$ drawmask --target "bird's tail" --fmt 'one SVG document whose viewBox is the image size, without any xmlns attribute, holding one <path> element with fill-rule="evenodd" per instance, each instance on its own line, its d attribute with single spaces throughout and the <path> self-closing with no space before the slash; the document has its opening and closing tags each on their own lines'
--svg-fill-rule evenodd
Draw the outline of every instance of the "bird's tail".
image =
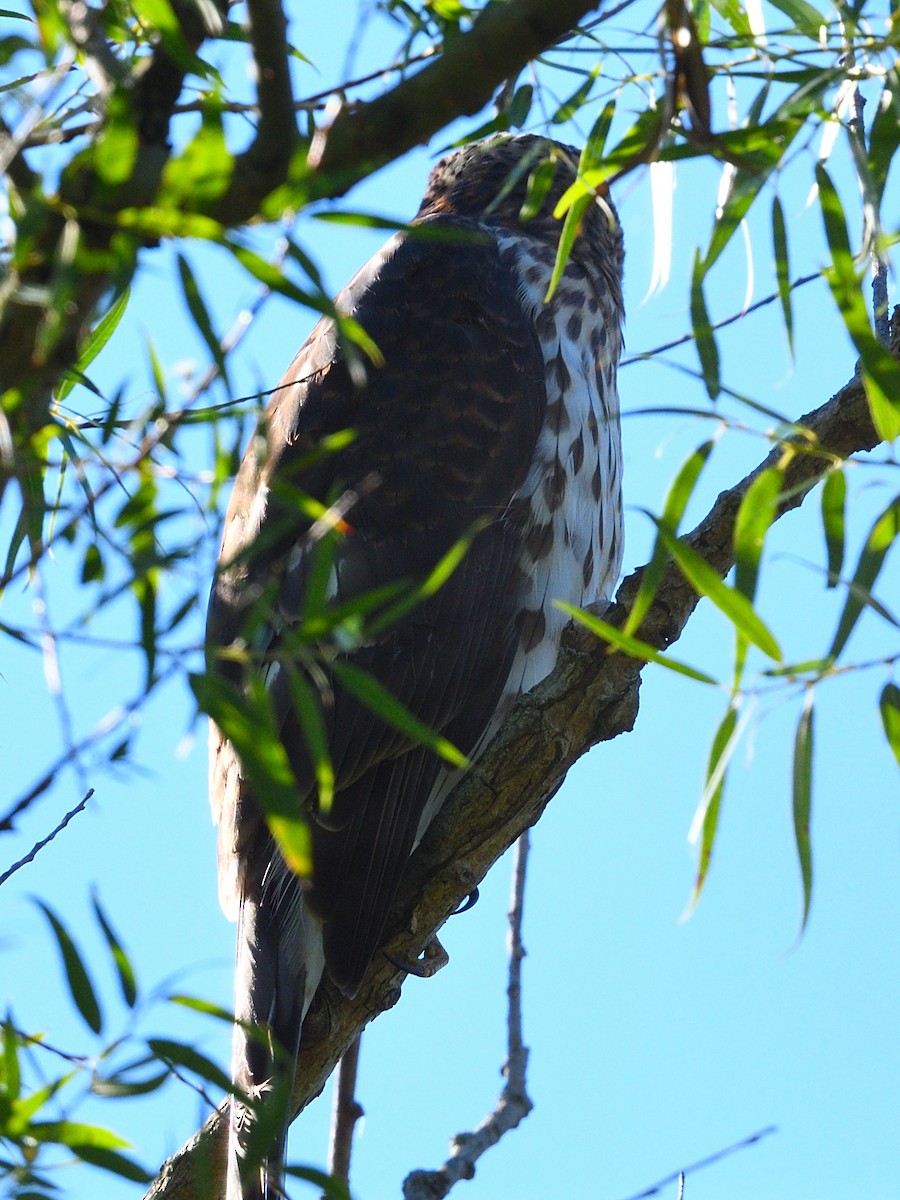
<svg viewBox="0 0 900 1200">
<path fill-rule="evenodd" d="M 232 1055 L 232 1078 L 237 1094 L 232 1097 L 229 1129 L 226 1200 L 275 1200 L 283 1195 L 282 1170 L 287 1131 L 291 1116 L 291 1094 L 303 1020 L 322 974 L 323 955 L 321 929 L 304 904 L 299 881 L 288 872 L 279 858 L 267 868 L 258 895 L 245 895 L 240 908 L 235 975 L 235 1022 Z"/>
</svg>

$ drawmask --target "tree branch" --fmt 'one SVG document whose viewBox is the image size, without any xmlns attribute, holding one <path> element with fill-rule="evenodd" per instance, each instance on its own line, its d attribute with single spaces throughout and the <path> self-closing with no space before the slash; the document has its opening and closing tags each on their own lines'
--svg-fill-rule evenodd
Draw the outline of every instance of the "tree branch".
<svg viewBox="0 0 900 1200">
<path fill-rule="evenodd" d="M 395 961 L 413 962 L 439 927 L 520 834 L 536 822 L 561 785 L 570 766 L 595 744 L 631 730 L 637 715 L 640 678 L 645 663 L 611 650 L 582 627 L 568 626 L 556 669 L 538 688 L 519 699 L 505 725 L 472 770 L 462 777 L 411 861 L 389 924 L 385 949 Z M 322 987 L 319 1004 L 307 1019 L 295 1083 L 295 1100 L 298 1111 L 320 1092 L 335 1065 L 362 1028 L 399 999 L 403 973 L 385 955 L 377 955 L 356 998 L 346 1000 L 328 981 Z M 802 452 L 794 456 L 785 473 L 786 498 L 778 517 L 796 506 L 835 461 L 879 444 L 860 378 L 854 378 L 825 405 L 800 420 L 805 431 L 794 440 Z M 192 1140 L 169 1161 L 147 1195 L 149 1200 L 207 1200 L 219 1164 L 224 1165 L 226 1122 L 218 1111 Z M 719 496 L 713 508 L 686 540 L 724 576 L 733 564 L 733 527 L 741 501 L 758 472 L 781 461 L 784 452 L 780 444 L 752 474 Z M 663 650 L 679 637 L 699 599 L 675 566 L 670 566 L 639 633 L 643 640 Z M 604 620 L 622 627 L 640 582 L 640 570 L 625 580 Z"/>
<path fill-rule="evenodd" d="M 419 1170 L 411 1172 L 403 1182 L 403 1200 L 442 1200 L 457 1182 L 474 1178 L 477 1160 L 525 1119 L 533 1109 L 533 1103 L 527 1093 L 526 1076 L 529 1051 L 523 1040 L 521 1002 L 521 966 L 526 953 L 522 939 L 525 886 L 530 838 L 526 829 L 516 842 L 511 903 L 509 915 L 509 956 L 507 1036 L 507 1055 L 502 1072 L 506 1081 L 496 1106 L 474 1131 L 458 1134 L 452 1140 L 450 1158 L 437 1171 Z"/>
</svg>

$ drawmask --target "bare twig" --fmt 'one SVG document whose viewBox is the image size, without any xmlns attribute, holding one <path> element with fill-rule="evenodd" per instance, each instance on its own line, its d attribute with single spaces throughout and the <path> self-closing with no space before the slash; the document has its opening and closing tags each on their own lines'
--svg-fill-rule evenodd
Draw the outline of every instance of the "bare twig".
<svg viewBox="0 0 900 1200">
<path fill-rule="evenodd" d="M 457 1182 L 473 1178 L 477 1160 L 507 1133 L 516 1128 L 534 1108 L 526 1089 L 528 1049 L 523 1043 L 521 1004 L 521 965 L 526 953 L 522 941 L 522 925 L 529 842 L 529 835 L 526 829 L 516 841 L 509 926 L 509 970 L 507 991 L 508 1003 L 508 1031 L 507 1056 L 502 1072 L 506 1081 L 496 1106 L 474 1131 L 457 1134 L 452 1140 L 450 1158 L 436 1171 L 417 1170 L 410 1173 L 403 1183 L 403 1200 L 442 1200 Z"/>
<path fill-rule="evenodd" d="M 82 812 L 95 792 L 91 787 L 79 803 L 65 815 L 55 828 L 44 838 L 38 841 L 24 857 L 15 863 L 0 876 L 0 887 L 4 884 L 7 880 L 21 868 L 34 860 L 37 854 L 47 845 L 55 839 L 76 815 Z"/>
<path fill-rule="evenodd" d="M 622 362 L 621 367 L 627 366 L 640 361 L 644 361 L 695 340 L 695 332 L 690 332 L 671 341 L 627 357 Z M 774 292 L 735 313 L 710 325 L 711 330 L 722 329 L 771 304 L 780 298 L 780 293 Z M 822 272 L 799 277 L 790 283 L 789 288 L 792 291 L 822 278 Z"/>
<path fill-rule="evenodd" d="M 777 1126 L 770 1125 L 710 1155 L 666 1176 L 647 1188 L 626 1198 L 626 1200 L 646 1200 L 650 1197 L 658 1195 L 672 1183 L 679 1182 L 679 1200 L 684 1195 L 684 1181 L 686 1177 L 719 1162 L 730 1155 L 756 1144 L 766 1137 L 777 1132 Z"/>
<path fill-rule="evenodd" d="M 349 1184 L 349 1177 L 353 1135 L 356 1123 L 364 1116 L 364 1111 L 355 1096 L 361 1039 L 361 1033 L 356 1038 L 341 1059 L 335 1084 L 329 1152 L 329 1172 L 333 1178 Z"/>
</svg>

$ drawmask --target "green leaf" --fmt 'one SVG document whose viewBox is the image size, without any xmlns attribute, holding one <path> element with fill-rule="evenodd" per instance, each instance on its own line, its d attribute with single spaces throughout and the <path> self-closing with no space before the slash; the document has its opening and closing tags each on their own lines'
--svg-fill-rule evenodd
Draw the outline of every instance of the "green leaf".
<svg viewBox="0 0 900 1200">
<path fill-rule="evenodd" d="M 126 287 L 117 297 L 84 341 L 76 367 L 63 378 L 55 392 L 56 402 L 62 402 L 78 382 L 83 382 L 84 373 L 110 339 L 118 326 L 126 310 L 130 297 L 130 289 Z"/>
<path fill-rule="evenodd" d="M 258 672 L 248 671 L 245 690 L 241 691 L 228 681 L 213 673 L 189 675 L 189 682 L 200 709 L 210 717 L 234 746 L 255 796 L 264 808 L 266 819 L 288 864 L 295 873 L 308 878 L 312 873 L 311 842 L 308 825 L 300 809 L 299 790 L 286 751 L 280 740 L 270 697 Z"/>
<path fill-rule="evenodd" d="M 900 689 L 893 683 L 888 683 L 882 690 L 879 703 L 881 717 L 886 737 L 900 767 Z"/>
<path fill-rule="evenodd" d="M 335 675 L 352 694 L 386 722 L 392 725 L 411 738 L 413 742 L 423 744 L 457 769 L 469 766 L 469 760 L 445 738 L 431 729 L 417 717 L 390 692 L 371 675 L 349 662 L 336 659 L 331 665 Z"/>
<path fill-rule="evenodd" d="M 659 651 L 654 647 L 610 625 L 595 615 L 584 611 L 565 602 L 555 600 L 553 604 L 615 648 L 638 660 L 655 663 L 677 673 L 703 683 L 718 686 L 718 681 L 706 674 L 694 668 L 682 663 Z"/>
<path fill-rule="evenodd" d="M 283 1168 L 286 1175 L 312 1184 L 320 1189 L 324 1200 L 351 1200 L 351 1194 L 347 1185 L 344 1181 L 336 1178 L 319 1169 L 309 1166 L 294 1165 Z"/>
<path fill-rule="evenodd" d="M 584 80 L 565 102 L 562 102 L 550 118 L 550 124 L 562 124 L 572 119 L 581 109 L 587 100 L 596 82 L 599 72 L 598 68 L 594 67 Z"/>
<path fill-rule="evenodd" d="M 157 1059 L 187 1070 L 226 1092 L 230 1092 L 232 1088 L 230 1077 L 214 1062 L 191 1046 L 178 1041 L 162 1038 L 149 1038 L 146 1043 Z"/>
<path fill-rule="evenodd" d="M 864 372 L 863 380 L 874 424 L 881 438 L 890 442 L 900 434 L 900 364 L 880 343 L 872 330 L 866 305 L 861 289 L 861 273 L 857 271 L 851 251 L 843 209 L 836 191 L 824 167 L 817 165 L 816 172 L 820 203 L 832 264 L 825 274 L 849 334 L 862 361 Z"/>
<path fill-rule="evenodd" d="M 37 1142 L 64 1145 L 80 1151 L 86 1147 L 109 1150 L 127 1148 L 130 1144 L 111 1130 L 97 1126 L 65 1120 L 32 1123 L 29 1128 L 29 1133 Z"/>
<path fill-rule="evenodd" d="M 171 1077 L 171 1071 L 167 1070 L 139 1079 L 128 1078 L 123 1071 L 111 1076 L 94 1075 L 90 1089 L 93 1094 L 104 1098 L 121 1099 L 151 1094 L 161 1088 Z"/>
<path fill-rule="evenodd" d="M 835 587 L 840 580 L 844 556 L 845 536 L 846 480 L 844 472 L 841 468 L 836 468 L 826 475 L 822 491 L 821 504 L 822 520 L 827 552 L 827 588 Z"/>
<path fill-rule="evenodd" d="M 590 193 L 584 193 L 575 199 L 566 212 L 562 230 L 558 243 L 553 271 L 544 302 L 548 303 L 552 298 L 568 262 L 572 248 L 579 232 L 583 216 L 594 199 Z"/>
<path fill-rule="evenodd" d="M 810 909 L 813 881 L 813 870 L 810 831 L 812 785 L 813 729 L 813 690 L 809 687 L 798 724 L 795 739 L 792 779 L 793 783 L 793 815 L 795 838 L 803 885 L 803 913 L 800 933 L 805 929 Z"/>
<path fill-rule="evenodd" d="M 284 665 L 288 671 L 292 700 L 299 718 L 300 729 L 314 766 L 318 796 L 318 809 L 326 815 L 333 805 L 335 778 L 329 750 L 327 733 L 320 700 L 315 691 L 301 672 L 288 664 Z"/>
<path fill-rule="evenodd" d="M 124 1001 L 129 1008 L 133 1008 L 137 999 L 138 990 L 134 970 L 126 952 L 110 923 L 95 891 L 91 897 L 94 913 L 112 957 Z"/>
<path fill-rule="evenodd" d="M 231 388 L 228 376 L 226 359 L 219 338 L 214 331 L 207 307 L 204 301 L 195 276 L 189 264 L 180 252 L 177 256 L 178 269 L 185 301 L 196 326 L 230 394 Z"/>
<path fill-rule="evenodd" d="M 122 184 L 131 177 L 137 157 L 139 143 L 137 127 L 130 94 L 123 88 L 115 88 L 108 98 L 100 135 L 94 147 L 94 162 L 98 175 L 103 182 L 114 188 Z"/>
<path fill-rule="evenodd" d="M 777 641 L 744 595 L 724 583 L 716 571 L 695 550 L 673 536 L 653 517 L 662 537 L 686 578 L 700 595 L 707 596 L 728 618 L 745 638 L 774 660 L 782 661 L 782 654 Z"/>
<path fill-rule="evenodd" d="M 681 466 L 667 494 L 661 520 L 671 534 L 676 535 L 685 510 L 715 443 L 714 439 L 710 439 L 695 450 Z M 663 577 L 669 556 L 665 543 L 657 532 L 651 559 L 643 571 L 638 591 L 623 630 L 625 635 L 631 635 L 637 630 L 650 608 Z"/>
<path fill-rule="evenodd" d="M 690 840 L 700 842 L 697 873 L 689 908 L 695 907 L 699 899 L 708 874 L 715 842 L 727 769 L 739 740 L 738 719 L 738 710 L 733 700 L 714 735 L 708 761 L 704 791 L 692 824 Z"/>
<path fill-rule="evenodd" d="M 721 390 L 719 357 L 713 329 L 708 314 L 703 291 L 704 266 L 698 249 L 695 256 L 691 287 L 691 313 L 692 329 L 699 357 L 702 375 L 711 400 L 715 402 Z"/>
<path fill-rule="evenodd" d="M 846 644 L 865 606 L 873 603 L 871 593 L 886 556 L 900 531 L 900 497 L 896 497 L 875 521 L 860 555 L 832 644 L 828 653 L 829 658 L 836 660 Z"/>
<path fill-rule="evenodd" d="M 868 163 L 875 190 L 875 200 L 880 202 L 891 166 L 900 147 L 900 67 L 894 65 L 887 69 L 883 88 L 869 133 L 869 144 Z"/>
<path fill-rule="evenodd" d="M 9 1102 L 15 1101 L 19 1097 L 21 1089 L 21 1076 L 18 1055 L 20 1040 L 13 1026 L 10 1014 L 2 1024 L 2 1071 L 2 1092 L 5 1100 Z"/>
<path fill-rule="evenodd" d="M 711 0 L 712 5 L 721 16 L 730 23 L 736 34 L 748 38 L 752 37 L 752 29 L 744 7 L 738 0 Z"/>
<path fill-rule="evenodd" d="M 200 128 L 180 153 L 166 163 L 158 199 L 162 207 L 186 210 L 209 208 L 225 193 L 232 182 L 235 163 L 227 145 L 222 116 L 221 101 L 213 94 L 204 105 Z"/>
<path fill-rule="evenodd" d="M 748 489 L 743 499 L 735 521 L 734 540 L 736 571 L 735 581 L 737 589 L 752 603 L 756 590 L 759 566 L 766 535 L 778 512 L 778 503 L 783 484 L 783 471 L 776 467 L 770 467 L 761 472 Z"/>
<path fill-rule="evenodd" d="M 829 24 L 831 17 L 827 18 L 805 0 L 771 0 L 772 5 L 785 14 L 793 23 L 796 29 L 815 42 L 819 41 L 821 29 Z"/>
<path fill-rule="evenodd" d="M 84 1162 L 136 1183 L 145 1184 L 152 1182 L 154 1176 L 134 1160 L 118 1151 L 94 1146 L 77 1145 L 72 1147 L 77 1156 Z"/>
<path fill-rule="evenodd" d="M 777 286 L 791 357 L 794 353 L 792 301 L 788 246 L 784 213 L 779 199 L 776 195 L 773 199 L 772 214 L 773 246 L 774 250 Z"/>
<path fill-rule="evenodd" d="M 71 995 L 77 1009 L 93 1033 L 99 1034 L 103 1024 L 102 1015 L 95 991 L 84 963 L 69 932 L 50 907 L 40 900 L 36 900 L 37 905 L 44 913 L 55 937 L 59 949 Z"/>
<path fill-rule="evenodd" d="M 205 77 L 208 72 L 204 64 L 190 50 L 184 38 L 179 20 L 168 0 L 130 0 L 130 5 L 135 15 L 145 28 L 148 34 L 157 33 L 163 46 L 169 55 L 183 71 Z"/>
</svg>

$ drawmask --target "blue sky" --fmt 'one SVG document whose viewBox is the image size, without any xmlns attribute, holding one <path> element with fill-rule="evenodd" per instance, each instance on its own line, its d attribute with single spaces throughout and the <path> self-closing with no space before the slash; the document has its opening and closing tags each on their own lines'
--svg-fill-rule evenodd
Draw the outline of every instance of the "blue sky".
<svg viewBox="0 0 900 1200">
<path fill-rule="evenodd" d="M 876 698 L 890 671 L 878 666 L 818 689 L 813 828 L 816 880 L 810 924 L 798 942 L 802 895 L 791 824 L 789 763 L 800 698 L 763 688 L 729 776 L 714 866 L 698 910 L 683 921 L 696 863 L 686 837 L 701 792 L 706 753 L 727 695 L 655 668 L 646 670 L 636 731 L 594 751 L 576 766 L 535 832 L 525 918 L 525 1026 L 534 1114 L 487 1156 L 457 1194 L 472 1200 L 534 1200 L 552 1194 L 625 1200 L 664 1175 L 772 1124 L 779 1132 L 687 1180 L 687 1200 L 891 1199 L 897 1195 L 900 1052 L 896 997 L 900 991 L 898 775 L 877 721 Z M 148 1000 L 137 1029 L 181 1037 L 226 1062 L 228 1031 L 150 999 L 177 989 L 229 1006 L 233 932 L 216 905 L 214 838 L 206 802 L 205 734 L 181 679 L 152 699 L 135 727 L 135 771 L 87 772 L 97 796 L 63 835 L 4 887 L 0 901 L 1 997 L 19 1021 L 73 1052 L 92 1053 L 97 1045 L 72 1013 L 50 935 L 30 896 L 40 896 L 62 913 L 103 981 L 111 1034 L 127 1027 L 90 913 L 89 892 L 95 886 L 134 959 Z M 451 1135 L 477 1124 L 496 1101 L 504 1052 L 505 926 L 510 864 L 493 869 L 476 908 L 444 929 L 451 965 L 431 981 L 407 980 L 400 1004 L 371 1027 L 363 1042 L 359 1097 L 367 1112 L 354 1153 L 353 1195 L 370 1200 L 396 1194 L 407 1171 L 441 1164 Z M 795 362 L 791 361 L 776 305 L 719 334 L 725 383 L 792 417 L 826 401 L 852 375 L 855 355 L 821 282 L 795 296 Z M 672 283 L 646 302 L 654 243 L 648 176 L 634 175 L 617 196 L 627 247 L 628 353 L 646 351 L 689 329 L 688 288 L 693 248 L 709 239 L 718 179 L 714 168 L 684 166 L 675 195 Z M 704 387 L 691 376 L 655 360 L 621 370 L 627 502 L 626 572 L 646 561 L 652 534 L 644 509 L 658 510 L 679 463 L 711 430 L 707 420 L 629 415 L 653 406 L 709 407 Z M 822 588 L 823 541 L 815 495 L 778 525 L 769 542 L 759 608 L 794 661 L 824 652 L 844 596 Z M 121 386 L 136 411 L 153 395 L 142 338 L 151 336 L 175 396 L 181 363 L 206 361 L 181 299 L 170 250 L 149 251 L 126 323 L 91 372 L 105 391 Z M 0 680 L 1 810 L 40 775 L 60 747 L 58 720 L 36 655 L 6 644 Z M 148 1166 L 177 1149 L 203 1117 L 202 1101 L 189 1088 L 171 1083 L 161 1096 L 109 1105 L 89 1101 L 79 1115 L 116 1125 Z M 74 723 L 81 734 L 140 684 L 141 659 L 114 649 L 70 647 L 60 658 Z M 233 367 L 238 392 L 274 385 L 315 319 L 285 301 L 269 302 Z M 720 411 L 753 428 L 724 435 L 693 500 L 690 520 L 764 456 L 763 423 L 726 398 Z M 319 69 L 298 68 L 298 95 L 320 90 L 340 78 L 355 9 L 334 5 L 293 36 Z M 449 134 L 355 190 L 345 204 L 406 219 L 415 211 L 433 155 Z M 380 234 L 302 219 L 296 229 L 336 291 L 381 242 Z M 807 195 L 813 148 L 781 182 L 796 276 L 823 263 L 821 217 Z M 187 251 L 222 330 L 255 294 L 216 250 L 191 245 Z M 705 602 L 673 653 L 725 680 L 732 650 L 728 623 Z M 895 472 L 861 467 L 847 473 L 854 506 L 847 564 L 896 489 Z M 2 867 L 26 851 L 84 791 L 70 771 L 3 842 Z M 747 283 L 746 250 L 737 236 L 716 272 L 709 300 L 716 320 L 742 308 Z M 296 1161 L 325 1162 L 328 1093 L 294 1126 L 290 1154 Z M 57 622 L 72 610 L 77 560 L 64 546 L 44 570 L 47 604 Z M 853 636 L 849 658 L 864 661 L 897 653 L 896 629 L 870 614 Z M 750 222 L 757 299 L 773 288 L 767 193 Z M 125 1196 L 129 1186 L 76 1168 L 58 1179 L 68 1198 Z M 133 612 L 122 604 L 92 629 L 99 637 L 133 636 Z M 363 72 L 390 40 L 373 19 L 360 46 L 356 69 Z M 33 589 L 8 595 L 4 618 L 32 621 Z M 184 568 L 187 581 L 209 579 L 214 545 Z M 197 436 L 184 478 L 208 467 L 209 445 Z M 899 592 L 895 562 L 877 588 L 888 607 Z M 839 158 L 844 202 L 853 204 L 854 186 Z M 670 361 L 697 368 L 690 345 Z M 200 643 L 199 619 L 185 640 Z"/>
</svg>

